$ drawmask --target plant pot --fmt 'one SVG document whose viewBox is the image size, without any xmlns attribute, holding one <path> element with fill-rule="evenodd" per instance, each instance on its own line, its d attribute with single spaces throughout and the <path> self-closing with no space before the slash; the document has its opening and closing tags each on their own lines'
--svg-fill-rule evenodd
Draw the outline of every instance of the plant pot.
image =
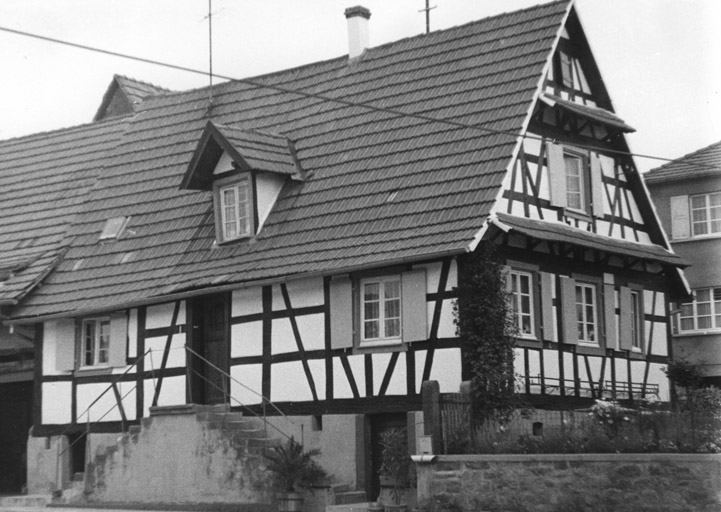
<svg viewBox="0 0 721 512">
<path fill-rule="evenodd" d="M 303 498 L 302 495 L 296 492 L 290 492 L 286 493 L 281 493 L 277 495 L 277 508 L 278 512 L 300 512 L 302 509 Z"/>
</svg>

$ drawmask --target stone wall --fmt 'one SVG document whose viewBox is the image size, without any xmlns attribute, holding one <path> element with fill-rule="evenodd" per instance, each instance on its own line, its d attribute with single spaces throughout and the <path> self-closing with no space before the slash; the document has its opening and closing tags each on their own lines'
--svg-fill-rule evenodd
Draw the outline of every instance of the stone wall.
<svg viewBox="0 0 721 512">
<path fill-rule="evenodd" d="M 576 454 L 572 455 L 477 455 L 437 456 L 431 463 L 417 463 L 419 505 L 431 512 L 452 511 L 574 512 L 595 511 L 621 512 L 628 511 L 700 512 L 721 511 L 721 454 Z"/>
</svg>

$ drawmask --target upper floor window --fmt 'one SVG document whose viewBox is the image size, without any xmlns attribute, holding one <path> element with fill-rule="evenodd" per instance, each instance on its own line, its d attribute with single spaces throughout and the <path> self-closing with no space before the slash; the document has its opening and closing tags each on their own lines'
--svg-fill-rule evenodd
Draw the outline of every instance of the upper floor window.
<svg viewBox="0 0 721 512">
<path fill-rule="evenodd" d="M 106 317 L 104 318 L 98 318 L 86 319 L 82 321 L 82 367 L 103 366 L 109 364 L 110 330 L 110 319 Z"/>
<path fill-rule="evenodd" d="M 578 283 L 575 285 L 576 297 L 576 314 L 578 334 L 578 342 L 598 344 L 598 340 L 597 335 L 598 331 L 597 320 L 596 288 L 594 284 Z"/>
<path fill-rule="evenodd" d="M 680 316 L 680 332 L 701 331 L 715 329 L 721 329 L 721 288 L 709 288 L 707 289 L 700 289 L 695 291 L 695 299 L 693 302 L 682 304 Z"/>
<path fill-rule="evenodd" d="M 690 203 L 692 222 L 693 235 L 695 236 L 716 233 L 721 233 L 721 191 L 715 193 L 692 196 L 690 199 Z"/>
<path fill-rule="evenodd" d="M 247 178 L 232 184 L 219 187 L 219 197 L 221 218 L 222 236 L 222 241 L 229 241 L 243 236 L 247 236 L 251 233 L 250 224 L 251 217 L 250 204 L 250 192 Z"/>
<path fill-rule="evenodd" d="M 630 325 L 631 330 L 630 334 L 632 349 L 638 350 L 642 350 L 643 345 L 642 334 L 642 310 L 640 294 L 638 291 L 630 291 L 631 307 L 630 316 L 631 314 Z"/>
<path fill-rule="evenodd" d="M 547 146 L 547 162 L 550 180 L 550 200 L 552 205 L 563 208 L 578 214 L 600 217 L 604 216 L 604 200 L 603 175 L 600 156 L 582 149 L 550 143 Z"/>
<path fill-rule="evenodd" d="M 564 158 L 566 177 L 566 203 L 567 207 L 577 210 L 586 210 L 585 196 L 584 191 L 584 167 L 582 158 L 573 154 L 564 153 Z"/>
<path fill-rule="evenodd" d="M 360 280 L 362 301 L 361 310 L 361 345 L 371 345 L 375 343 L 397 342 L 401 342 L 401 277 L 396 275 L 370 279 Z"/>
<path fill-rule="evenodd" d="M 534 338 L 536 337 L 535 329 L 534 310 L 532 287 L 532 274 L 514 270 L 510 272 L 511 286 L 511 298 L 514 323 L 520 336 Z"/>
</svg>

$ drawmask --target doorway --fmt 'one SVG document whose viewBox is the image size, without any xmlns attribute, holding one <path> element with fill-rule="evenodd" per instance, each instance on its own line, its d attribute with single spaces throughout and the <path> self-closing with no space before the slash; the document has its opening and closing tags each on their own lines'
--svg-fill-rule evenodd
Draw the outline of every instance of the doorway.
<svg viewBox="0 0 721 512">
<path fill-rule="evenodd" d="M 226 293 L 198 298 L 192 302 L 191 325 L 193 326 L 190 343 L 194 351 L 201 355 L 205 360 L 194 356 L 188 362 L 191 369 L 191 399 L 193 403 L 208 404 L 221 404 L 229 402 L 230 383 L 228 378 L 230 357 L 230 296 Z"/>
<path fill-rule="evenodd" d="M 379 474 L 381 462 L 381 457 L 382 447 L 380 442 L 382 433 L 395 428 L 399 428 L 406 432 L 407 426 L 407 417 L 406 413 L 388 413 L 384 414 L 370 415 L 370 457 L 368 462 L 370 467 L 370 471 L 366 480 L 367 498 L 371 501 L 376 501 L 380 492 L 380 481 Z"/>
</svg>

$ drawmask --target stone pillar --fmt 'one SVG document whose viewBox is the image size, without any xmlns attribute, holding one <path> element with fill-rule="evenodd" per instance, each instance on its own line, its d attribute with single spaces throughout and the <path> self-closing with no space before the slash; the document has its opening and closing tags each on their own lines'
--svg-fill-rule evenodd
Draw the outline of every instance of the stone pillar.
<svg viewBox="0 0 721 512">
<path fill-rule="evenodd" d="M 440 402 L 440 389 L 438 381 L 426 381 L 422 383 L 421 390 L 423 405 L 424 427 L 424 434 L 432 437 L 432 446 L 434 454 L 440 454 L 442 447 L 441 441 L 442 441 L 441 413 Z"/>
</svg>

